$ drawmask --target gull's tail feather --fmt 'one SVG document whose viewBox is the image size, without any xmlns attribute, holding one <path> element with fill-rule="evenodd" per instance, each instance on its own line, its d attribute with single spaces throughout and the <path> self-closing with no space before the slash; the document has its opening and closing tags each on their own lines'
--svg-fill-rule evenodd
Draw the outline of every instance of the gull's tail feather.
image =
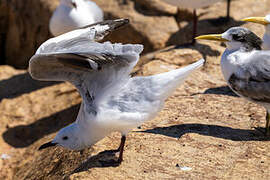
<svg viewBox="0 0 270 180">
<path fill-rule="evenodd" d="M 202 59 L 198 61 L 185 67 L 174 70 L 164 73 L 152 76 L 153 80 L 153 83 L 154 87 L 153 91 L 157 97 L 158 96 L 161 97 L 166 98 L 178 87 L 183 83 L 192 72 L 199 68 L 204 64 L 205 60 L 203 59 Z"/>
</svg>

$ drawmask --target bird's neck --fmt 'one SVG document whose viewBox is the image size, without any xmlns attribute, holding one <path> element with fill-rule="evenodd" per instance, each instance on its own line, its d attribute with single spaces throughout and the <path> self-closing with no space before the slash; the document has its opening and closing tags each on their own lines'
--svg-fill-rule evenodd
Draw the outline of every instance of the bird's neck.
<svg viewBox="0 0 270 180">
<path fill-rule="evenodd" d="M 222 55 L 221 60 L 221 64 L 220 62 L 222 72 L 225 80 L 227 81 L 233 72 L 234 72 L 238 62 L 237 61 L 237 54 L 242 52 L 239 48 L 237 49 L 229 49 L 227 48 Z"/>
<path fill-rule="evenodd" d="M 268 32 L 267 30 L 263 37 L 263 45 L 262 46 L 264 50 L 270 50 L 270 28 Z"/>
<path fill-rule="evenodd" d="M 97 118 L 97 115 L 95 115 L 91 113 L 89 113 L 85 107 L 84 102 L 82 102 L 77 118 L 76 123 L 77 123 L 82 134 L 84 134 L 82 138 L 82 140 L 85 145 L 85 146 L 89 147 L 94 144 L 98 141 L 102 139 L 106 136 L 111 133 L 110 129 L 108 128 L 104 128 Z"/>
<path fill-rule="evenodd" d="M 270 36 L 270 25 L 266 25 L 268 26 L 265 26 L 265 35 L 266 35 Z"/>
</svg>

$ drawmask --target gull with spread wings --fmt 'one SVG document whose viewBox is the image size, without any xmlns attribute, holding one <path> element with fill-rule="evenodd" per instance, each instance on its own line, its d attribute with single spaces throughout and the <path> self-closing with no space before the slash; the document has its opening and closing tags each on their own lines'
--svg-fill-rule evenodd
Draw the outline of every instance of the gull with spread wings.
<svg viewBox="0 0 270 180">
<path fill-rule="evenodd" d="M 100 22 L 81 29 L 76 30 L 48 40 L 40 46 L 36 53 L 31 59 L 29 65 L 29 70 L 32 77 L 39 80 L 68 81 L 76 87 L 83 99 L 76 121 L 68 126 L 60 130 L 56 136 L 52 141 L 42 145 L 39 149 L 43 149 L 52 146 L 58 145 L 73 150 L 82 150 L 89 147 L 106 136 L 115 131 L 121 132 L 122 136 L 120 145 L 118 149 L 119 153 L 118 163 L 122 161 L 125 141 L 127 133 L 147 120 L 154 118 L 161 109 L 166 99 L 188 76 L 192 72 L 203 65 L 204 60 L 200 60 L 188 66 L 165 73 L 151 76 L 131 78 L 129 75 L 132 69 L 136 64 L 143 49 L 143 45 L 133 44 L 113 44 L 109 42 L 101 43 L 95 42 L 101 39 L 110 32 L 129 22 L 127 19 L 119 19 Z"/>
</svg>

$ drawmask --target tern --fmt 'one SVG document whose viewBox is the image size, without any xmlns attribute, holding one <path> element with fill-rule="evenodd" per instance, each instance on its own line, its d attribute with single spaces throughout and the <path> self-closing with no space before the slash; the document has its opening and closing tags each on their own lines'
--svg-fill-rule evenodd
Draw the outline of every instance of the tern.
<svg viewBox="0 0 270 180">
<path fill-rule="evenodd" d="M 268 50 L 270 50 L 270 14 L 264 17 L 251 17 L 243 19 L 241 20 L 243 21 L 256 23 L 261 24 L 265 26 L 265 33 L 263 37 L 263 46 L 262 44 L 263 49 Z"/>
<path fill-rule="evenodd" d="M 193 9 L 193 32 L 192 43 L 193 45 L 196 41 L 195 38 L 197 34 L 197 29 L 198 17 L 196 11 L 196 9 L 206 7 L 215 3 L 223 0 L 163 0 L 163 1 L 168 3 L 169 4 L 180 7 L 181 8 L 189 8 Z M 230 6 L 231 0 L 227 0 L 227 15 L 226 20 L 229 21 L 230 17 Z"/>
<path fill-rule="evenodd" d="M 230 88 L 239 96 L 263 106 L 266 110 L 266 135 L 269 136 L 270 134 L 270 67 L 270 51 L 262 50 L 262 41 L 259 37 L 249 30 L 245 28 L 239 27 L 233 27 L 228 30 L 222 34 L 206 35 L 199 36 L 195 39 L 202 39 L 220 41 L 225 42 L 227 47 L 225 51 L 222 55 L 221 62 L 221 67 L 224 78 L 227 82 Z"/>
<path fill-rule="evenodd" d="M 118 20 L 110 20 L 94 24 L 87 27 L 72 31 L 57 37 L 50 39 L 41 45 L 34 56 L 30 59 L 29 66 L 29 70 L 31 77 L 38 80 L 55 81 L 67 81 L 73 84 L 77 89 L 83 99 L 75 122 L 60 130 L 52 141 L 42 145 L 39 149 L 43 149 L 52 146 L 61 146 L 73 150 L 82 150 L 91 146 L 112 132 L 117 131 L 122 134 L 120 145 L 118 149 L 119 153 L 119 157 L 117 162 L 122 163 L 124 147 L 127 133 L 140 125 L 144 122 L 155 117 L 161 109 L 167 97 L 178 87 L 182 84 L 189 74 L 203 65 L 204 61 L 203 59 L 185 67 L 157 75 L 141 77 L 130 77 L 129 74 L 138 61 L 139 55 L 143 50 L 143 46 L 138 44 L 113 44 L 109 42 L 100 43 L 96 42 L 112 31 L 128 23 L 128 19 L 120 19 Z"/>
<path fill-rule="evenodd" d="M 52 35 L 57 36 L 76 29 L 79 28 L 98 22 L 103 21 L 103 12 L 100 8 L 95 2 L 88 0 L 61 0 L 59 5 L 54 12 L 50 20 L 49 27 L 50 31 Z"/>
</svg>

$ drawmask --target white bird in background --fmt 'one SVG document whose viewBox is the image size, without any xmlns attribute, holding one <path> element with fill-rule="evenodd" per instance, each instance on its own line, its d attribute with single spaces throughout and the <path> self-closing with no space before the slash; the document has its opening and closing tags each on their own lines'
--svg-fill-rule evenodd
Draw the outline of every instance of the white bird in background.
<svg viewBox="0 0 270 180">
<path fill-rule="evenodd" d="M 248 100 L 256 103 L 261 105 L 266 108 L 267 113 L 266 118 L 266 135 L 270 136 L 270 51 L 261 50 L 262 40 L 252 32 L 246 28 L 238 27 L 233 27 L 228 30 L 222 34 L 206 35 L 200 36 L 195 39 L 203 39 L 221 41 L 226 43 L 227 47 L 221 58 L 221 68 L 225 79 L 230 87 L 235 93 L 244 98 Z"/>
<path fill-rule="evenodd" d="M 64 81 L 68 81 L 74 85 L 78 90 L 83 100 L 76 121 L 70 125 L 60 130 L 56 136 L 52 141 L 42 145 L 39 149 L 57 145 L 73 150 L 82 150 L 89 147 L 114 131 L 119 131 L 122 135 L 121 142 L 118 151 L 120 151 L 118 162 L 121 162 L 127 133 L 140 125 L 145 121 L 154 118 L 161 109 L 166 99 L 175 89 L 181 85 L 188 76 L 192 72 L 203 65 L 204 61 L 203 59 L 186 67 L 153 76 L 139 77 L 130 78 L 129 74 L 138 61 L 139 55 L 143 49 L 143 45 L 133 44 L 111 44 L 110 42 L 100 43 L 94 41 L 99 40 L 113 30 L 129 22 L 125 19 L 106 21 L 67 33 L 49 40 L 42 44 L 30 61 L 29 66 L 29 70 L 32 77 L 39 80 Z"/>
<path fill-rule="evenodd" d="M 165 2 L 172 5 L 182 8 L 189 8 L 193 9 L 193 32 L 192 43 L 193 45 L 196 41 L 195 38 L 197 33 L 197 29 L 198 17 L 196 11 L 196 9 L 201 8 L 203 8 L 211 5 L 219 1 L 223 1 L 221 0 L 162 0 Z M 229 21 L 230 17 L 230 4 L 231 0 L 227 0 L 227 15 L 226 20 Z"/>
<path fill-rule="evenodd" d="M 98 22 L 103 21 L 103 12 L 100 8 L 95 2 L 88 0 L 61 0 L 59 5 L 54 12 L 50 20 L 49 28 L 52 35 L 57 36 L 70 31 Z"/>
<path fill-rule="evenodd" d="M 242 20 L 242 21 L 258 23 L 264 25 L 265 27 L 265 33 L 263 37 L 263 46 L 262 44 L 263 49 L 268 50 L 270 50 L 270 14 L 264 17 L 251 17 L 243 19 Z"/>
</svg>

